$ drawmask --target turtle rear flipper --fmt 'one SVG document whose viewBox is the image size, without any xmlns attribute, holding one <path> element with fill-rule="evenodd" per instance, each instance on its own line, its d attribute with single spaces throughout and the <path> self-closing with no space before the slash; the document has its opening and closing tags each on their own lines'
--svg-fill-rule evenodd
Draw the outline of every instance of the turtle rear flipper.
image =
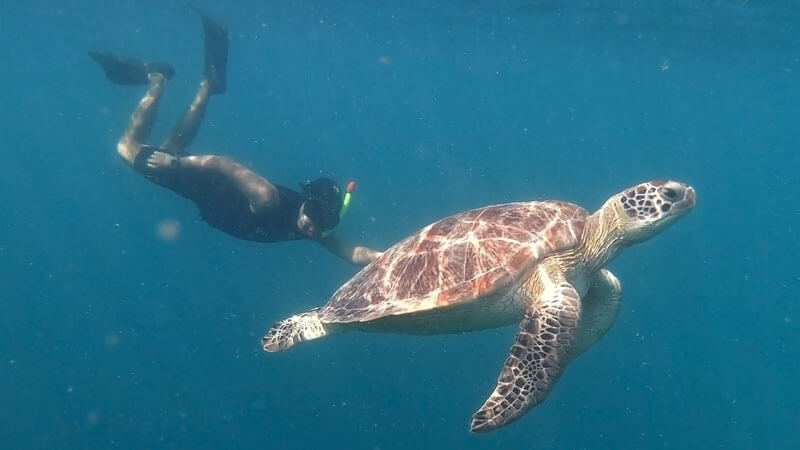
<svg viewBox="0 0 800 450">
<path fill-rule="evenodd" d="M 559 377 L 569 360 L 569 353 L 576 340 L 580 315 L 580 298 L 573 286 L 565 281 L 554 285 L 542 294 L 542 305 L 538 308 L 530 307 L 520 324 L 515 340 L 505 361 L 494 391 L 479 410 L 473 416 L 470 430 L 474 432 L 487 432 L 508 424 L 519 418 L 526 412 L 543 401 Z"/>
<path fill-rule="evenodd" d="M 328 335 L 329 331 L 319 318 L 318 308 L 296 315 L 275 323 L 268 332 L 262 339 L 262 346 L 265 351 L 270 352 L 275 352 L 285 350 L 299 343 L 319 338 Z"/>
</svg>

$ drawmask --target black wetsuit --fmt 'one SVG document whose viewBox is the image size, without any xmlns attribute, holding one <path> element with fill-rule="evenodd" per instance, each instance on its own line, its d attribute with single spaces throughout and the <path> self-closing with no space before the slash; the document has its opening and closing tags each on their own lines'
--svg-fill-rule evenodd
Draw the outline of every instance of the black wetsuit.
<svg viewBox="0 0 800 450">
<path fill-rule="evenodd" d="M 198 208 L 201 216 L 209 225 L 235 237 L 247 240 L 263 242 L 274 242 L 307 239 L 297 228 L 298 215 L 303 199 L 300 193 L 280 185 L 274 185 L 278 191 L 280 206 L 266 214 L 256 214 L 251 211 L 249 200 L 236 188 L 230 179 L 212 171 L 199 171 L 188 169 L 179 169 L 170 173 L 162 173 L 156 176 L 145 169 L 143 173 L 154 182 L 163 186 L 194 202 Z"/>
<path fill-rule="evenodd" d="M 275 185 L 279 194 L 279 206 L 275 209 L 266 214 L 256 214 L 251 211 L 248 200 L 238 192 L 230 192 L 227 198 L 212 202 L 201 203 L 195 200 L 196 204 L 200 210 L 201 217 L 211 226 L 236 237 L 247 240 L 263 242 L 273 242 L 303 239 L 307 238 L 297 230 L 297 221 L 300 207 L 303 199 L 299 193 L 279 185 Z"/>
</svg>

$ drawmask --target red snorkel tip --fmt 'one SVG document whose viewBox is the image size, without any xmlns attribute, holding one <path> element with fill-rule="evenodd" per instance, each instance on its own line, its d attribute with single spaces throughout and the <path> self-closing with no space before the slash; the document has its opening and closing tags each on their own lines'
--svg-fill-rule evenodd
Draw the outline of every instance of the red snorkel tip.
<svg viewBox="0 0 800 450">
<path fill-rule="evenodd" d="M 354 191 L 355 187 L 355 181 L 352 180 L 348 182 L 346 186 L 346 192 L 351 193 Z"/>
</svg>

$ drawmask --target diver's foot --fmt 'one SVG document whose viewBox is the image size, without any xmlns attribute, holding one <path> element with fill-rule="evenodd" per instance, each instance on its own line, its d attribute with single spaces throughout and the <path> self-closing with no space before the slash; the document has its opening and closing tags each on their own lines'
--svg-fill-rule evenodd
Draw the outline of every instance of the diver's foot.
<svg viewBox="0 0 800 450">
<path fill-rule="evenodd" d="M 209 84 L 209 90 L 210 94 L 220 94 L 225 92 L 226 88 L 226 67 L 229 43 L 228 29 L 207 15 L 201 10 L 195 6 L 191 6 L 200 16 L 203 22 L 205 51 L 205 63 L 204 70 L 205 78 Z"/>
<path fill-rule="evenodd" d="M 145 63 L 146 69 L 149 75 L 155 73 L 163 75 L 169 81 L 175 74 L 175 70 L 172 65 L 166 62 L 157 61 L 155 62 Z"/>
<path fill-rule="evenodd" d="M 148 73 L 159 73 L 168 79 L 172 78 L 175 73 L 174 68 L 169 64 L 165 62 L 160 62 L 146 63 L 137 59 L 129 58 L 123 58 L 110 53 L 105 53 L 93 51 L 88 51 L 89 56 L 97 62 L 103 69 L 107 78 L 111 81 L 117 84 L 128 85 L 141 85 L 148 84 L 149 80 Z"/>
<path fill-rule="evenodd" d="M 147 159 L 146 163 L 148 168 L 155 170 L 161 170 L 165 169 L 176 168 L 178 163 L 177 157 L 169 153 L 159 150 L 155 150 L 150 153 Z"/>
</svg>

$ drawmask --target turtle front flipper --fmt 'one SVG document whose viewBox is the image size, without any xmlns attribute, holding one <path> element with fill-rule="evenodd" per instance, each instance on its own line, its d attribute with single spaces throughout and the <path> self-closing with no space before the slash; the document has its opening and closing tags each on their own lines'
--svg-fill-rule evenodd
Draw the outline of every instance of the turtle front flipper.
<svg viewBox="0 0 800 450">
<path fill-rule="evenodd" d="M 598 342 L 612 327 L 618 315 L 621 305 L 622 288 L 618 279 L 608 269 L 602 269 L 593 275 L 588 291 L 582 298 L 582 306 L 581 323 L 577 340 L 571 352 L 570 358 L 574 359 Z"/>
<path fill-rule="evenodd" d="M 509 354 L 505 361 L 494 391 L 479 410 L 473 415 L 470 430 L 474 432 L 487 432 L 508 424 L 522 416 L 530 409 L 542 402 L 560 375 L 569 360 L 569 353 L 576 340 L 580 315 L 580 298 L 573 286 L 566 282 L 551 285 L 542 293 L 540 305 L 529 307 L 520 325 Z"/>
</svg>

